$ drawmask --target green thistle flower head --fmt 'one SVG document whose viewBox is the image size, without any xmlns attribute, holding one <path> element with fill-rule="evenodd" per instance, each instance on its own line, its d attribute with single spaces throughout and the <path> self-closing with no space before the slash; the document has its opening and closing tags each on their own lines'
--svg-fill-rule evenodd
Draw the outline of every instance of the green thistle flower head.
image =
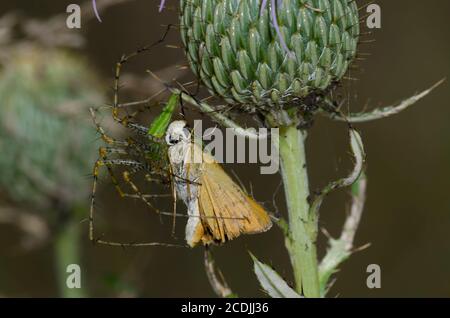
<svg viewBox="0 0 450 318">
<path fill-rule="evenodd" d="M 278 1 L 256 0 L 181 0 L 181 34 L 191 68 L 212 94 L 220 97 L 230 104 L 237 104 L 261 110 L 265 108 L 272 109 L 277 106 L 294 105 L 314 93 L 326 91 L 334 83 L 341 80 L 355 56 L 360 31 L 358 9 L 355 1 L 343 0 L 284 0 Z"/>
</svg>

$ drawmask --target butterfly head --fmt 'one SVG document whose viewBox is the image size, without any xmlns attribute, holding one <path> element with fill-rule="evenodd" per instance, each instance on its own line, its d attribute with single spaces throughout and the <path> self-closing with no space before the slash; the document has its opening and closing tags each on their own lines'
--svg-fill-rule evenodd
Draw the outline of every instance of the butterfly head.
<svg viewBox="0 0 450 318">
<path fill-rule="evenodd" d="M 170 146 L 172 146 L 182 141 L 185 142 L 189 142 L 191 139 L 191 133 L 187 127 L 187 122 L 183 120 L 176 120 L 178 121 L 173 121 L 168 127 L 165 139 L 167 144 Z"/>
</svg>

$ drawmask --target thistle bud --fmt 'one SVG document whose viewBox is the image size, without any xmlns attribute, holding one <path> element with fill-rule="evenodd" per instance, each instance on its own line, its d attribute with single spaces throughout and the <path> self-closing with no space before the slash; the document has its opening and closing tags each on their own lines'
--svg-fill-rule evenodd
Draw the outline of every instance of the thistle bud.
<svg viewBox="0 0 450 318">
<path fill-rule="evenodd" d="M 228 103 L 260 109 L 273 109 L 301 101 L 317 91 L 325 91 L 334 83 L 341 80 L 355 56 L 360 32 L 358 10 L 355 1 L 341 0 L 284 0 L 278 1 L 256 0 L 182 0 L 180 18 L 182 39 L 190 65 L 194 73 L 208 89 L 210 93 L 223 99 Z"/>
</svg>

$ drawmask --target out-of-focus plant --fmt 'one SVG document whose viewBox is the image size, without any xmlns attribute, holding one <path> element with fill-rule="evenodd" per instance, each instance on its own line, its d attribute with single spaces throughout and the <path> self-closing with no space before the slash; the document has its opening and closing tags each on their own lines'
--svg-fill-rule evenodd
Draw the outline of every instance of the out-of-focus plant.
<svg viewBox="0 0 450 318">
<path fill-rule="evenodd" d="M 31 17 L 15 11 L 0 16 L 0 149 L 5 155 L 0 156 L 0 222 L 18 227 L 21 231 L 20 246 L 26 250 L 38 247 L 49 240 L 54 244 L 55 268 L 60 288 L 60 295 L 64 297 L 85 296 L 79 290 L 66 288 L 66 265 L 73 263 L 80 264 L 79 237 L 82 226 L 79 222 L 87 217 L 86 208 L 89 202 L 90 175 L 98 145 L 96 141 L 97 137 L 88 108 L 103 104 L 103 91 L 96 74 L 84 58 L 72 49 L 82 49 L 86 43 L 86 28 L 76 31 L 66 28 L 66 12 L 42 19 Z M 163 84 L 136 77 L 131 74 L 125 74 L 124 78 L 136 91 L 157 92 L 163 88 Z M 83 24 L 96 18 L 88 0 L 81 4 Z M 134 0 L 106 0 L 98 3 L 98 9 L 104 11 L 108 8 Z M 177 66 L 171 66 L 157 73 L 169 75 L 173 73 Z"/>
<path fill-rule="evenodd" d="M 43 49 L 35 45 L 23 44 L 11 49 L 8 58 L 2 61 L 0 71 L 0 152 L 0 188 L 17 204 L 42 216 L 50 225 L 53 231 L 55 258 L 61 295 L 67 297 L 84 295 L 77 289 L 68 289 L 65 284 L 66 276 L 66 266 L 70 264 L 80 264 L 79 244 L 80 222 L 85 216 L 86 201 L 89 194 L 89 175 L 92 163 L 95 159 L 96 135 L 90 121 L 88 107 L 103 102 L 96 76 L 84 61 L 63 51 Z"/>
<path fill-rule="evenodd" d="M 88 117 L 87 106 L 100 102 L 101 98 L 96 89 L 98 85 L 94 76 L 82 61 L 62 52 L 52 51 L 43 51 L 35 47 L 21 47 L 11 57 L 8 63 L 3 64 L 0 75 L 1 119 L 0 117 L 1 128 L 0 135 L 3 154 L 0 159 L 1 174 L 0 183 L 10 196 L 18 201 L 31 203 L 36 207 L 43 209 L 56 205 L 73 206 L 85 199 L 85 175 L 90 169 L 91 152 L 94 136 Z"/>
</svg>

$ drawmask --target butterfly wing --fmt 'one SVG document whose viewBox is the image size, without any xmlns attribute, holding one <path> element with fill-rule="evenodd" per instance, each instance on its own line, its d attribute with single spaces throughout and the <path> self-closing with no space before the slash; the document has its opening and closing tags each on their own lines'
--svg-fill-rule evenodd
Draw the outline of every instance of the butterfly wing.
<svg viewBox="0 0 450 318">
<path fill-rule="evenodd" d="M 272 225 L 271 219 L 263 207 L 245 193 L 226 173 L 222 168 L 211 156 L 204 154 L 205 158 L 200 179 L 199 200 L 199 206 L 202 223 L 206 233 L 209 233 L 215 242 L 222 243 L 235 238 L 242 234 L 252 234 L 267 231 Z"/>
</svg>

